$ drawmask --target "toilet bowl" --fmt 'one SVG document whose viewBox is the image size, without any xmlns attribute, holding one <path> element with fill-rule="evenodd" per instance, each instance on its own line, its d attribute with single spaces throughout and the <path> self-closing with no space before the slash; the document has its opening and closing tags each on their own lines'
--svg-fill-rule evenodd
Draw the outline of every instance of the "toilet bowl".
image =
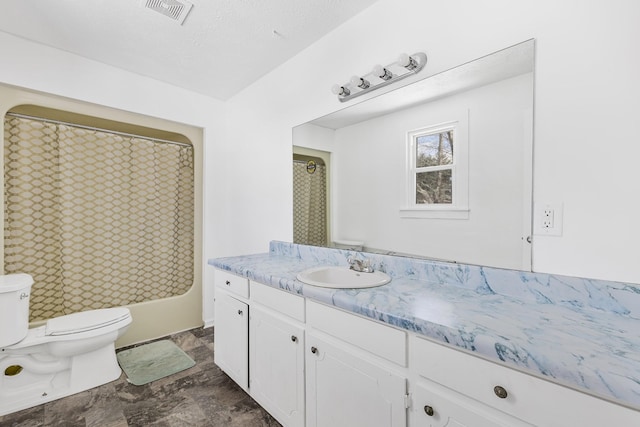
<svg viewBox="0 0 640 427">
<path fill-rule="evenodd" d="M 24 274 L 0 275 L 0 416 L 86 390 L 115 380 L 122 374 L 115 355 L 115 342 L 126 330 L 132 319 L 128 309 L 121 307 L 86 311 L 58 317 L 48 320 L 45 325 L 28 329 L 28 311 L 30 290 L 33 282 L 31 276 Z"/>
</svg>

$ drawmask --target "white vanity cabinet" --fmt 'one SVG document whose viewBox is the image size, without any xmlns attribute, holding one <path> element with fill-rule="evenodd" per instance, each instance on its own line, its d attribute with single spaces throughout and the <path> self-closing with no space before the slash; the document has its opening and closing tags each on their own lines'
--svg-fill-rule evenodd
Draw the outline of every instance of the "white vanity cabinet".
<svg viewBox="0 0 640 427">
<path fill-rule="evenodd" d="M 247 279 L 216 269 L 214 278 L 215 284 L 215 311 L 214 315 L 215 325 L 214 352 L 214 361 L 231 378 L 246 391 L 249 385 L 248 341 L 249 335 L 249 307 L 247 299 L 249 295 L 249 284 Z"/>
<path fill-rule="evenodd" d="M 215 326 L 215 362 L 285 427 L 563 427 L 640 426 L 640 412 L 522 372 L 458 349 L 391 326 L 216 269 Z"/>
<path fill-rule="evenodd" d="M 406 427 L 407 384 L 402 370 L 405 363 L 406 333 L 338 310 L 308 301 L 307 306 L 306 387 L 307 427 Z"/>
<path fill-rule="evenodd" d="M 618 426 L 640 426 L 640 412 L 636 411 L 518 371 L 458 350 L 413 335 L 410 342 L 411 352 L 409 365 L 416 376 L 413 380 L 412 413 L 414 425 L 470 427 L 500 426 L 517 427 L 527 426 L 556 427 L 578 426 L 585 427 Z"/>
<path fill-rule="evenodd" d="M 303 427 L 305 422 L 304 357 L 305 336 L 304 331 L 304 298 L 257 283 L 251 282 L 250 350 L 250 392 L 253 398 L 283 425 L 287 427 Z"/>
</svg>

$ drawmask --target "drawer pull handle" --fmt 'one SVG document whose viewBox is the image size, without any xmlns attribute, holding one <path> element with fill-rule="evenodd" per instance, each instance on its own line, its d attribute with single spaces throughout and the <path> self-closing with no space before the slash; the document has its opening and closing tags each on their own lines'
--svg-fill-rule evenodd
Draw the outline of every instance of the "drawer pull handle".
<svg viewBox="0 0 640 427">
<path fill-rule="evenodd" d="M 297 343 L 297 337 L 293 335 L 291 337 L 291 341 L 295 343 L 296 341 Z"/>
<path fill-rule="evenodd" d="M 241 310 L 239 310 L 237 311 L 238 315 L 242 315 L 243 313 L 243 311 Z"/>
<path fill-rule="evenodd" d="M 425 413 L 429 416 L 433 416 L 434 414 L 434 410 L 431 406 L 427 405 L 425 405 L 424 408 Z"/>
<path fill-rule="evenodd" d="M 503 399 L 507 398 L 508 394 L 506 390 L 506 389 L 499 385 L 494 387 L 494 392 L 497 397 Z"/>
<path fill-rule="evenodd" d="M 232 285 L 230 284 L 232 283 L 228 280 L 224 283 L 228 286 Z"/>
<path fill-rule="evenodd" d="M 311 352 L 314 354 L 317 354 L 318 353 L 318 349 L 317 348 L 312 346 L 311 348 Z"/>
</svg>

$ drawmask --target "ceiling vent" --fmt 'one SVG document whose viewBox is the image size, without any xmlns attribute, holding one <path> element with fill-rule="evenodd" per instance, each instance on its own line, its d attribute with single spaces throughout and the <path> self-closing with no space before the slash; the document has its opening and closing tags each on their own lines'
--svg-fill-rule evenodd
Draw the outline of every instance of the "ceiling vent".
<svg viewBox="0 0 640 427">
<path fill-rule="evenodd" d="M 172 19 L 181 25 L 182 25 L 193 6 L 191 2 L 184 0 L 142 0 L 141 3 L 144 7 L 160 13 Z"/>
</svg>

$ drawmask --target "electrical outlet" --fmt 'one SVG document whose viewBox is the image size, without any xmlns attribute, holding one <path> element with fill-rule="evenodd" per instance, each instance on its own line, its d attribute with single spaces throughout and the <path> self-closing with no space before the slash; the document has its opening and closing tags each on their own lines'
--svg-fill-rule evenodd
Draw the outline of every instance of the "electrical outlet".
<svg viewBox="0 0 640 427">
<path fill-rule="evenodd" d="M 543 210 L 542 215 L 542 228 L 546 230 L 549 230 L 554 228 L 554 211 L 553 207 L 547 205 Z"/>
<path fill-rule="evenodd" d="M 540 204 L 536 204 L 534 208 L 534 234 L 538 235 L 555 236 L 562 236 L 562 229 L 563 207 L 561 203 L 542 203 Z"/>
</svg>

